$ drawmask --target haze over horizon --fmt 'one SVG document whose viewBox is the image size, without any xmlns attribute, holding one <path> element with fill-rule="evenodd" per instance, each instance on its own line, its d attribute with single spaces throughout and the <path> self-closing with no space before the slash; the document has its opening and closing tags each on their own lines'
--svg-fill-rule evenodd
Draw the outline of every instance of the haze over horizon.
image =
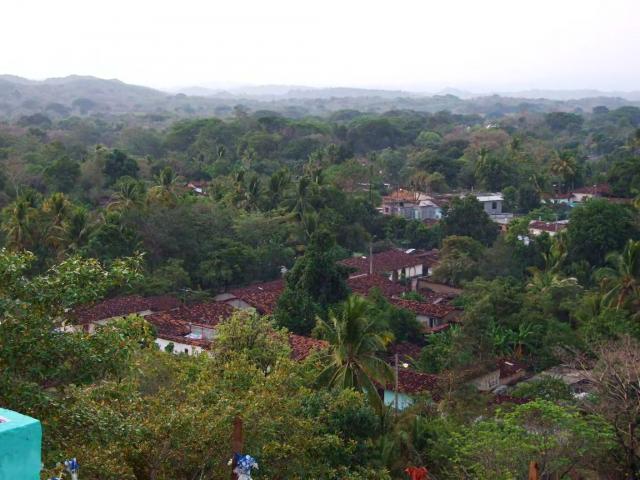
<svg viewBox="0 0 640 480">
<path fill-rule="evenodd" d="M 95 7 L 76 0 L 64 0 L 54 3 L 32 0 L 4 5 L 5 25 L 0 33 L 0 43 L 11 46 L 0 57 L 0 72 L 38 79 L 76 74 L 110 78 L 161 89 L 196 86 L 221 87 L 248 85 L 301 85 L 313 87 L 351 87 L 396 89 L 425 92 L 454 88 L 480 93 L 534 89 L 624 91 L 640 90 L 640 29 L 636 28 L 640 12 L 640 2 L 632 0 L 611 0 L 515 2 L 492 0 L 483 3 L 461 0 L 428 4 L 409 0 L 393 8 L 381 1 L 324 2 L 321 8 L 288 0 L 265 3 L 248 0 L 224 1 L 205 6 L 194 0 L 158 3 L 142 0 L 134 3 L 115 0 L 96 14 Z"/>
</svg>

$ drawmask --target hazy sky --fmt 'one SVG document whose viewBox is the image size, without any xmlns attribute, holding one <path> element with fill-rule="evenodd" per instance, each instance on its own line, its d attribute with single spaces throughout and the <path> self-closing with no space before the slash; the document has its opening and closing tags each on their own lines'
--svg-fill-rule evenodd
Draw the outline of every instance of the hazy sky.
<svg viewBox="0 0 640 480">
<path fill-rule="evenodd" d="M 0 30 L 0 72 L 40 79 L 77 73 L 160 87 L 232 83 L 245 84 L 289 84 L 323 86 L 358 86 L 433 90 L 447 86 L 478 90 L 509 90 L 530 88 L 640 90 L 640 0 L 315 0 L 109 0 L 4 0 L 0 10 L 3 21 Z"/>
</svg>

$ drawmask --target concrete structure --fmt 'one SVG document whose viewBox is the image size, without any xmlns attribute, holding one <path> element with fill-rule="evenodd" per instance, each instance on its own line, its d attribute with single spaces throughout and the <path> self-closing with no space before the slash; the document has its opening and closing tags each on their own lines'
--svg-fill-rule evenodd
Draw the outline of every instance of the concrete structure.
<svg viewBox="0 0 640 480">
<path fill-rule="evenodd" d="M 0 409 L 0 479 L 7 480 L 36 480 L 40 479 L 41 459 L 42 428 L 39 421 L 30 417 L 5 409 Z"/>
<path fill-rule="evenodd" d="M 530 235 L 534 236 L 538 236 L 545 232 L 552 236 L 556 235 L 559 232 L 567 228 L 569 220 L 556 221 L 554 222 L 546 222 L 538 220 L 533 220 L 529 222 L 528 230 Z"/>
<path fill-rule="evenodd" d="M 478 201 L 482 204 L 484 209 L 487 214 L 492 215 L 499 215 L 503 214 L 503 203 L 504 199 L 501 193 L 489 193 L 485 194 L 474 194 Z"/>
<path fill-rule="evenodd" d="M 400 189 L 390 195 L 383 197 L 382 206 L 379 210 L 383 215 L 394 215 L 403 217 L 410 220 L 439 220 L 442 216 L 442 210 L 440 205 L 431 197 L 423 193 Z"/>
</svg>

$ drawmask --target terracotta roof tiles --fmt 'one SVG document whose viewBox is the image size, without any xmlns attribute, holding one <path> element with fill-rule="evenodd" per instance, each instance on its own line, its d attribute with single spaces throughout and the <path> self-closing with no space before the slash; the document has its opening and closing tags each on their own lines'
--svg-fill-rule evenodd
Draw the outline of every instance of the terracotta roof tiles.
<svg viewBox="0 0 640 480">
<path fill-rule="evenodd" d="M 382 274 L 407 267 L 412 267 L 424 264 L 424 259 L 414 255 L 409 254 L 401 250 L 393 249 L 373 254 L 373 267 L 374 273 Z M 356 269 L 355 274 L 364 274 L 369 273 L 370 262 L 368 257 L 364 256 L 354 257 L 342 260 L 340 264 Z"/>
<path fill-rule="evenodd" d="M 349 278 L 347 282 L 352 292 L 367 297 L 374 288 L 378 288 L 385 298 L 391 298 L 402 294 L 407 291 L 407 288 L 400 284 L 396 283 L 381 275 L 376 274 L 370 275 L 367 273 Z"/>
<path fill-rule="evenodd" d="M 291 357 L 297 361 L 301 361 L 307 358 L 312 352 L 326 349 L 328 346 L 328 342 L 312 338 L 293 334 L 289 334 L 289 344 L 291 348 Z"/>
<path fill-rule="evenodd" d="M 131 295 L 108 299 L 97 303 L 80 307 L 75 310 L 73 314 L 81 324 L 91 323 L 95 321 L 147 311 L 154 312 L 167 310 L 178 307 L 181 303 L 178 299 L 168 296 L 143 297 L 138 295 Z"/>
<path fill-rule="evenodd" d="M 270 282 L 256 284 L 241 288 L 236 289 L 229 291 L 232 295 L 257 309 L 262 314 L 271 314 L 275 309 L 278 299 L 284 288 L 284 282 L 281 278 Z"/>
<path fill-rule="evenodd" d="M 439 304 L 420 302 L 411 300 L 399 299 L 393 298 L 395 299 L 391 299 L 391 303 L 397 307 L 408 310 L 418 315 L 426 316 L 434 318 L 443 318 L 457 310 L 454 306 L 446 304 Z"/>
</svg>

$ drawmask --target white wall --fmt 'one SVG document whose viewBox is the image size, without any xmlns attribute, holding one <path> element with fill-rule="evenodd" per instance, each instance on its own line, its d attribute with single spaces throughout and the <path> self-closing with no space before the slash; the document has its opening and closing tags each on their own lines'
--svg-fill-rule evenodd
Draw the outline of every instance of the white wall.
<svg viewBox="0 0 640 480">
<path fill-rule="evenodd" d="M 205 350 L 201 347 L 188 344 L 181 343 L 171 340 L 163 339 L 157 337 L 155 342 L 163 352 L 168 344 L 173 343 L 174 347 L 173 352 L 174 354 L 185 353 L 189 354 L 189 355 L 202 353 Z"/>
</svg>

